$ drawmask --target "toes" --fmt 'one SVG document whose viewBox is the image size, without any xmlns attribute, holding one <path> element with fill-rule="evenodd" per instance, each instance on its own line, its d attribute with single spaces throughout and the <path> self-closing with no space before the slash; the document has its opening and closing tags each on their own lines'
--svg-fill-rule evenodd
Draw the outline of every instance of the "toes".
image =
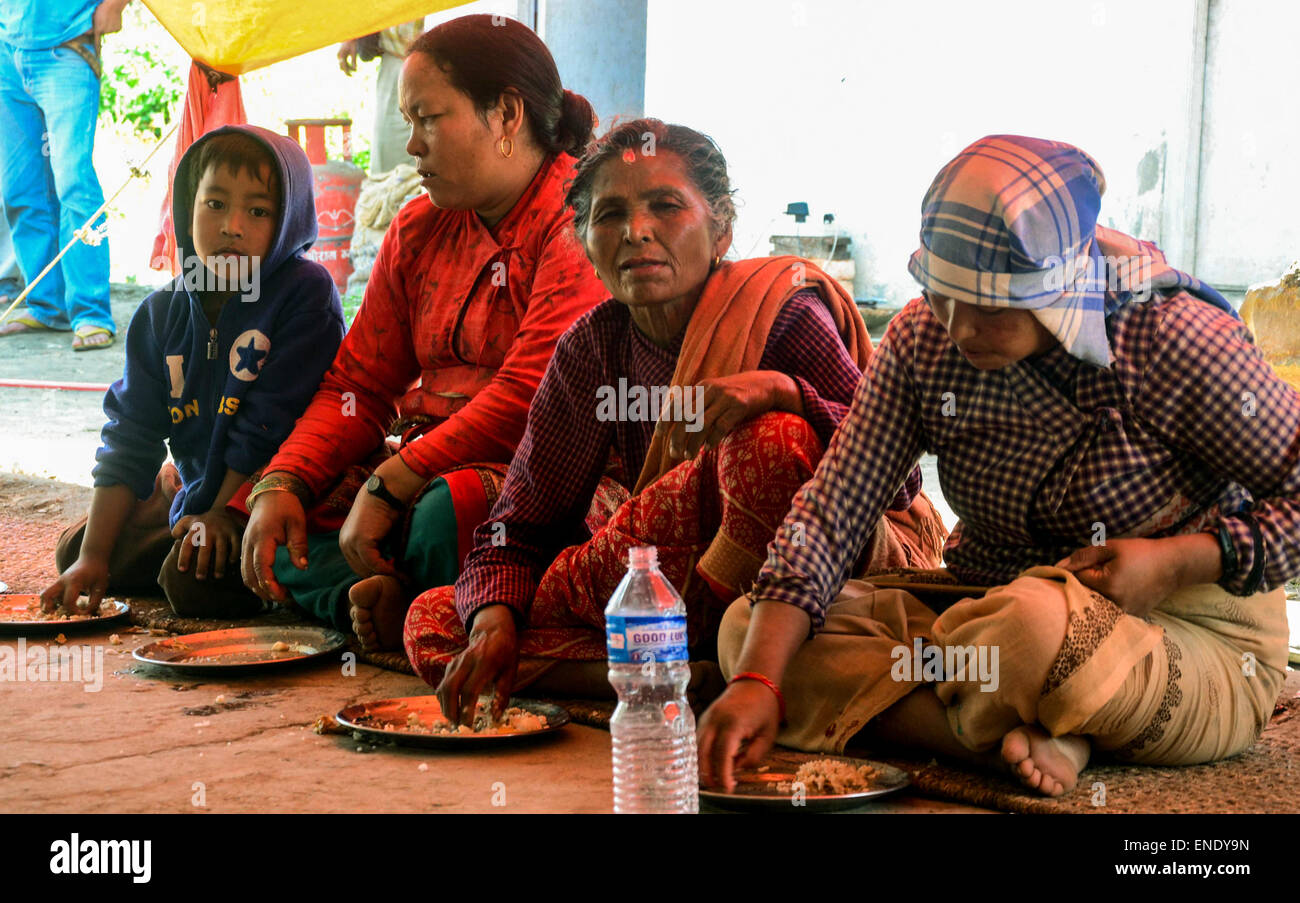
<svg viewBox="0 0 1300 903">
<path fill-rule="evenodd" d="M 1029 738 L 1023 729 L 1016 729 L 1007 734 L 1004 738 L 1002 746 L 1002 758 L 1013 766 L 1029 758 L 1030 752 L 1030 745 Z"/>
<path fill-rule="evenodd" d="M 377 645 L 374 631 L 367 626 L 358 625 L 354 630 L 364 651 L 374 651 L 374 647 Z"/>
<path fill-rule="evenodd" d="M 368 616 L 383 593 L 374 591 L 374 582 L 379 578 L 371 577 L 362 580 L 353 586 L 349 592 L 349 600 L 354 616 L 358 613 L 364 613 Z"/>
<path fill-rule="evenodd" d="M 354 604 L 350 612 L 353 632 L 360 643 L 363 650 L 369 652 L 374 651 L 377 644 L 371 613 L 367 608 L 360 607 Z"/>
</svg>

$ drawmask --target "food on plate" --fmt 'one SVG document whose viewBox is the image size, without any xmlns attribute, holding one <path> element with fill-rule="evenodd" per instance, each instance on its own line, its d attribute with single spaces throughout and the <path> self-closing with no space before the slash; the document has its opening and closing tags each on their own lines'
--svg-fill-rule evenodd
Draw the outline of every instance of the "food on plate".
<svg viewBox="0 0 1300 903">
<path fill-rule="evenodd" d="M 116 600 L 111 598 L 102 599 L 100 609 L 93 611 L 76 609 L 71 615 L 60 607 L 48 612 L 43 610 L 39 595 L 25 595 L 0 598 L 0 621 L 21 622 L 42 622 L 83 621 L 117 614 Z"/>
<path fill-rule="evenodd" d="M 783 793 L 793 792 L 795 783 L 801 783 L 806 793 L 817 795 L 837 795 L 860 792 L 870 789 L 871 781 L 878 773 L 869 765 L 853 765 L 834 759 L 818 759 L 803 763 L 796 772 L 792 781 L 778 783 L 777 790 Z"/>
<path fill-rule="evenodd" d="M 547 718 L 518 707 L 507 708 L 499 722 L 494 725 L 484 708 L 485 704 L 481 701 L 476 711 L 473 726 L 456 724 L 437 713 L 431 722 L 425 722 L 417 711 L 408 712 L 403 722 L 383 721 L 380 716 L 365 714 L 357 718 L 357 723 L 389 732 L 400 730 L 410 733 L 437 735 L 471 735 L 484 736 L 542 731 L 550 727 Z"/>
</svg>

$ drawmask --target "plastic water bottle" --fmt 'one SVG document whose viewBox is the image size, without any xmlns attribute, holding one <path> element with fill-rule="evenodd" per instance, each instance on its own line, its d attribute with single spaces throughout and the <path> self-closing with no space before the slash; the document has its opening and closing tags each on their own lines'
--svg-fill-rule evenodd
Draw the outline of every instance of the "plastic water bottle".
<svg viewBox="0 0 1300 903">
<path fill-rule="evenodd" d="M 698 781 L 695 719 L 685 696 L 690 676 L 687 647 L 686 608 L 681 596 L 659 570 L 656 547 L 630 548 L 628 571 L 611 598 L 605 613 L 610 680 L 620 698 L 610 723 L 613 750 L 614 808 L 615 813 L 698 813 Z"/>
</svg>

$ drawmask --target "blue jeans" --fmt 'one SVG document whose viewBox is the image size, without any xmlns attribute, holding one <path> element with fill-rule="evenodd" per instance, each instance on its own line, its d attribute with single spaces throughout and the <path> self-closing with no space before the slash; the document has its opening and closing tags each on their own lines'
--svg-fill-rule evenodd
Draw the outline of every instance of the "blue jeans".
<svg viewBox="0 0 1300 903">
<path fill-rule="evenodd" d="M 24 283 L 14 255 L 10 239 L 8 226 L 3 214 L 3 201 L 0 195 L 0 296 L 16 297 L 21 291 Z"/>
<path fill-rule="evenodd" d="M 99 82 L 89 64 L 72 49 L 20 50 L 0 40 L 0 193 L 15 255 L 25 280 L 30 284 L 105 200 L 92 161 L 99 102 Z M 106 241 L 95 247 L 77 241 L 56 267 L 33 290 L 26 301 L 29 314 L 48 327 L 63 329 L 93 326 L 114 330 L 109 298 L 109 249 Z"/>
</svg>

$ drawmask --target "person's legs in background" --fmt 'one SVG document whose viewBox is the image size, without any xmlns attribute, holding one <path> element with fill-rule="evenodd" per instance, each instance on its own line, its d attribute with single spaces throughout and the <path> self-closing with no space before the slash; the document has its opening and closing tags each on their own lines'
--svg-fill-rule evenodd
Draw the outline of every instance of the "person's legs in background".
<svg viewBox="0 0 1300 903">
<path fill-rule="evenodd" d="M 26 68 L 36 54 L 19 50 L 0 40 L 0 132 L 5 139 L 0 145 L 0 194 L 4 199 L 4 210 L 13 250 L 24 277 L 29 283 L 58 252 L 58 207 L 53 176 L 46 153 L 48 149 L 44 113 L 28 91 L 32 74 Z M 67 330 L 72 325 L 64 306 L 64 287 L 61 269 L 57 266 L 32 291 L 26 300 L 28 317 L 46 328 Z M 84 69 L 90 71 L 86 62 L 78 60 Z"/>
<path fill-rule="evenodd" d="M 14 253 L 4 212 L 3 199 L 0 195 L 0 304 L 7 305 L 20 294 L 25 284 Z"/>
<path fill-rule="evenodd" d="M 48 131 L 49 161 L 59 199 L 59 248 L 73 239 L 74 233 L 103 205 L 104 197 L 92 160 L 99 105 L 99 80 L 84 59 L 73 50 L 63 47 L 31 54 L 39 63 L 30 72 L 31 94 L 44 112 Z M 115 332 L 109 300 L 109 249 L 106 239 L 95 246 L 76 241 L 60 263 L 65 285 L 64 305 L 74 329 L 89 327 Z"/>
<path fill-rule="evenodd" d="M 410 135 L 410 129 L 398 109 L 397 86 L 403 60 L 385 52 L 381 57 L 376 88 L 376 105 L 370 162 L 370 174 L 375 178 L 403 163 L 411 163 L 412 159 L 406 151 L 405 147 Z"/>
</svg>

